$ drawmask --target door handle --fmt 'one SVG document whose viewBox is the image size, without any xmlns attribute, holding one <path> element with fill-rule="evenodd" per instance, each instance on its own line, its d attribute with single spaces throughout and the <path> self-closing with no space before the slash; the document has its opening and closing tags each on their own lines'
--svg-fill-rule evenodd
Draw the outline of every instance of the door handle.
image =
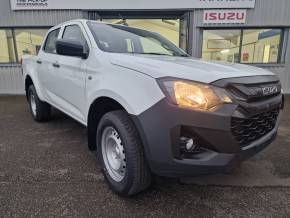
<svg viewBox="0 0 290 218">
<path fill-rule="evenodd" d="M 35 61 L 38 63 L 36 64 L 42 64 L 42 61 L 40 60 Z"/>
<path fill-rule="evenodd" d="M 52 63 L 53 67 L 59 68 L 61 66 L 57 63 L 53 63 L 53 65 Z"/>
</svg>

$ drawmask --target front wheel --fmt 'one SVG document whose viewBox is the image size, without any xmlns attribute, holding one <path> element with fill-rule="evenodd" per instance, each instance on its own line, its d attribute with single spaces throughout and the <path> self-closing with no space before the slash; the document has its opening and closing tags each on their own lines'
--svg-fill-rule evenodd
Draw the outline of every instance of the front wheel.
<svg viewBox="0 0 290 218">
<path fill-rule="evenodd" d="M 115 111 L 105 114 L 101 120 L 97 130 L 97 143 L 98 147 L 97 151 L 99 161 L 102 167 L 102 171 L 107 182 L 113 191 L 122 196 L 131 196 L 147 188 L 151 182 L 151 174 L 145 159 L 143 148 L 142 144 L 135 126 L 134 125 L 126 112 L 121 110 L 119 111 Z"/>
</svg>

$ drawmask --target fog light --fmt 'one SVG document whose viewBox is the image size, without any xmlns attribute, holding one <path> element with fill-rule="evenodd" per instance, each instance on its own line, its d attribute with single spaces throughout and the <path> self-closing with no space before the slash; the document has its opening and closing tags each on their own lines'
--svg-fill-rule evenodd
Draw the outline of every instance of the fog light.
<svg viewBox="0 0 290 218">
<path fill-rule="evenodd" d="M 194 146 L 194 142 L 193 139 L 189 139 L 186 144 L 186 149 L 188 150 L 192 150 L 193 146 Z"/>
<path fill-rule="evenodd" d="M 195 151 L 198 147 L 198 145 L 196 141 L 197 140 L 192 139 L 194 138 L 181 137 L 180 139 L 180 143 L 181 149 L 182 150 L 185 152 L 191 152 Z"/>
</svg>

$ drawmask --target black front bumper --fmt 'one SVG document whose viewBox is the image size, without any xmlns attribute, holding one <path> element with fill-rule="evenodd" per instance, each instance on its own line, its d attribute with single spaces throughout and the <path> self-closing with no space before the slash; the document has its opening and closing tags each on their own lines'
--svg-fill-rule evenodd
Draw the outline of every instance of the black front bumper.
<svg viewBox="0 0 290 218">
<path fill-rule="evenodd" d="M 177 177 L 227 172 L 234 168 L 242 162 L 267 147 L 276 138 L 280 117 L 279 113 L 273 129 L 263 136 L 246 146 L 241 146 L 235 137 L 232 133 L 232 119 L 239 110 L 240 105 L 237 103 L 224 105 L 219 107 L 212 111 L 202 111 L 183 109 L 169 103 L 166 97 L 152 107 L 138 116 L 133 116 L 133 119 L 138 129 L 143 142 L 147 160 L 153 173 L 162 176 Z M 201 147 L 199 151 L 190 155 L 183 155 L 180 149 L 180 138 L 184 131 L 188 134 L 198 138 Z M 266 101 L 254 104 L 254 107 L 260 111 L 268 111 L 276 108 L 280 108 L 282 97 L 283 96 L 279 95 Z"/>
</svg>

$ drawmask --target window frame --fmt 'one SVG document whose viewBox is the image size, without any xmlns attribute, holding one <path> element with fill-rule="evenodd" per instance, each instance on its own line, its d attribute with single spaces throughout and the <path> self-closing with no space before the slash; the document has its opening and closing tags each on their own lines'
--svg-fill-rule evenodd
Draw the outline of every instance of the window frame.
<svg viewBox="0 0 290 218">
<path fill-rule="evenodd" d="M 20 64 L 20 60 L 18 54 L 17 46 L 16 43 L 16 39 L 15 30 L 28 29 L 33 29 L 31 30 L 40 29 L 47 29 L 47 33 L 53 27 L 51 26 L 20 26 L 2 27 L 0 25 L 0 30 L 11 30 L 12 32 L 13 42 L 13 46 L 14 46 L 13 50 L 15 54 L 15 62 L 0 62 L 0 66 L 3 65 L 3 66 L 8 65 L 18 65 Z M 44 38 L 44 42 L 45 41 L 47 34 Z"/>
<path fill-rule="evenodd" d="M 236 26 L 232 27 L 207 27 L 201 28 L 202 33 L 202 37 L 201 38 L 203 42 L 204 32 L 204 31 L 211 30 L 221 30 L 219 31 L 228 30 L 238 30 L 241 32 L 241 36 L 239 48 L 239 61 L 234 63 L 240 64 L 255 65 L 264 65 L 268 66 L 273 65 L 280 65 L 285 63 L 285 61 L 283 57 L 283 52 L 285 41 L 284 43 L 285 37 L 285 28 L 283 27 L 273 27 L 269 26 L 257 27 L 245 27 Z M 244 33 L 244 31 L 248 30 L 252 30 L 254 29 L 258 30 L 269 29 L 273 30 L 277 29 L 281 30 L 280 41 L 279 48 L 279 52 L 277 62 L 273 63 L 274 62 L 266 63 L 243 63 L 241 62 L 243 45 Z M 203 49 L 203 43 L 201 43 L 201 51 L 200 56 L 202 59 Z"/>
</svg>

